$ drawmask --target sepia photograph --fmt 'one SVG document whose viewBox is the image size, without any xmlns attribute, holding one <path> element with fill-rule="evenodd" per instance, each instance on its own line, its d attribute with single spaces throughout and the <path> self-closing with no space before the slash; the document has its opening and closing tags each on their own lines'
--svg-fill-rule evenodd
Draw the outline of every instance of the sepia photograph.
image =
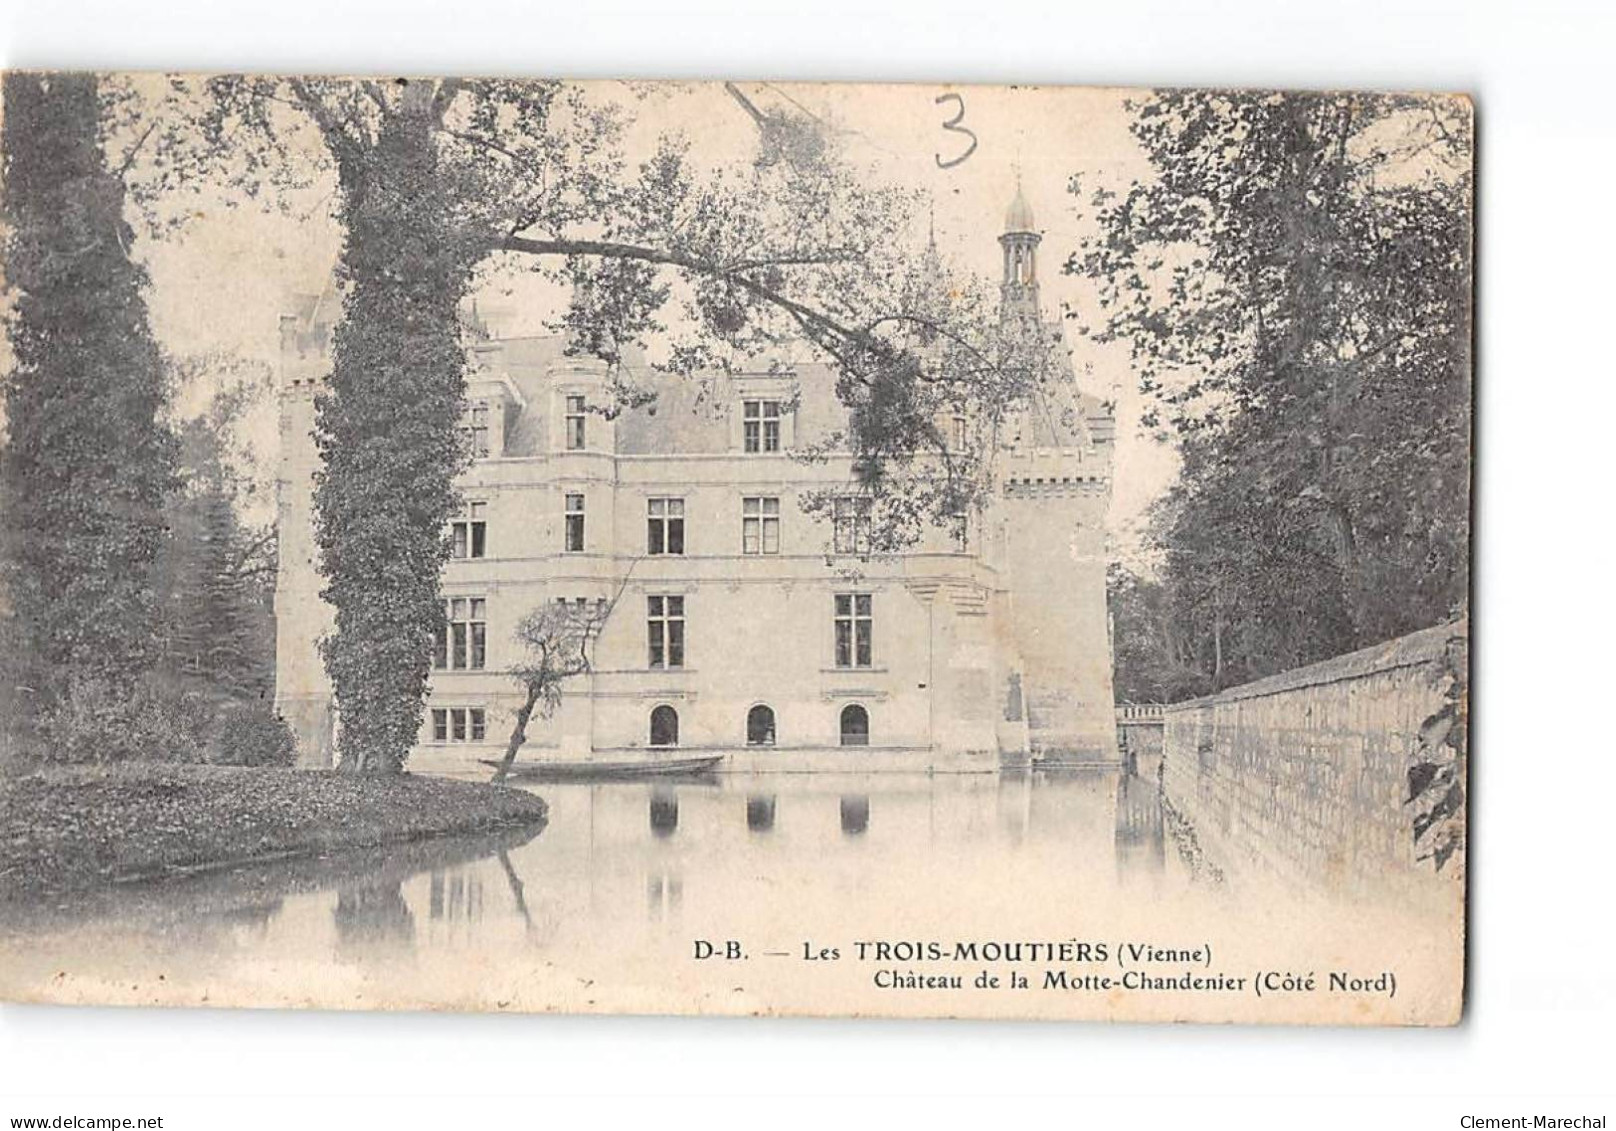
<svg viewBox="0 0 1616 1131">
<path fill-rule="evenodd" d="M 1341 91 L 523 80 L 12 71 L 4 76 L 5 388 L 0 991 L 14 1001 L 163 1005 L 1450 1025 L 1462 1015 L 1465 920 L 1474 113 L 1464 95 Z"/>
<path fill-rule="evenodd" d="M 10 71 L 5 77 L 5 713 L 2 988 L 9 999 L 174 1005 L 1450 1024 L 1461 1014 L 1464 955 L 1472 252 L 1472 104 L 1454 94 L 270 76 Z"/>
<path fill-rule="evenodd" d="M 1598 717 L 1609 677 L 1608 366 L 1611 15 L 1585 0 L 1036 3 L 431 0 L 21 0 L 0 10 L 0 1127 L 77 1131 L 532 1128 L 1125 1128 L 1129 1131 L 1598 1131 L 1611 1123 L 1609 802 L 1616 785 Z"/>
</svg>

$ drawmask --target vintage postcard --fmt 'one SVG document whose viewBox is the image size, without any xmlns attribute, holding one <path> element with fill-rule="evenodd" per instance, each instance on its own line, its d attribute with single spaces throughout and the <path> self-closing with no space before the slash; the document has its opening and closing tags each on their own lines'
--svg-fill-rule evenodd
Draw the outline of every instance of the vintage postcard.
<svg viewBox="0 0 1616 1131">
<path fill-rule="evenodd" d="M 4 436 L 0 454 L 0 998 L 22 1001 L 216 1006 L 1422 1025 L 1455 1024 L 1464 1001 L 1474 111 L 1464 96 L 1391 93 L 11 72 L 3 85 Z"/>
</svg>

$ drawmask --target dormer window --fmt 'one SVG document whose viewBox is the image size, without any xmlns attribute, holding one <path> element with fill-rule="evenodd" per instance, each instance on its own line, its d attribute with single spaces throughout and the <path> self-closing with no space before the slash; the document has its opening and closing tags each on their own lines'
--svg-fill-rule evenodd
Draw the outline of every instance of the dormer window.
<svg viewBox="0 0 1616 1131">
<path fill-rule="evenodd" d="M 566 449 L 570 451 L 584 450 L 586 437 L 586 416 L 585 397 L 581 395 L 568 395 L 565 399 L 566 406 L 565 423 Z"/>
<path fill-rule="evenodd" d="M 461 430 L 466 439 L 471 458 L 485 458 L 490 454 L 489 439 L 489 403 L 485 400 L 476 400 L 469 405 L 468 412 Z"/>
<path fill-rule="evenodd" d="M 748 453 L 777 452 L 781 450 L 781 402 L 777 400 L 744 400 L 743 405 L 743 437 L 744 451 Z"/>
</svg>

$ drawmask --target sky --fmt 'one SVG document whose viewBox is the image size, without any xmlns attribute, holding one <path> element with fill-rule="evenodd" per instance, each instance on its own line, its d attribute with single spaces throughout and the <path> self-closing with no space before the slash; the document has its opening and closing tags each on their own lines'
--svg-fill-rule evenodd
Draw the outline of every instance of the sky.
<svg viewBox="0 0 1616 1131">
<path fill-rule="evenodd" d="M 1074 309 L 1080 317 L 1066 324 L 1076 372 L 1084 390 L 1115 402 L 1119 421 L 1111 524 L 1116 554 L 1134 557 L 1143 512 L 1176 474 L 1176 457 L 1137 426 L 1142 405 L 1124 347 L 1099 345 L 1075 333 L 1075 323 L 1096 324 L 1091 292 L 1086 282 L 1063 274 L 1061 264 L 1094 229 L 1084 201 L 1067 190 L 1072 176 L 1081 177 L 1084 199 L 1098 186 L 1120 189 L 1149 175 L 1148 166 L 1128 131 L 1127 91 L 1095 88 L 739 83 L 738 88 L 759 107 L 812 114 L 837 141 L 843 158 L 873 178 L 928 195 L 939 250 L 955 265 L 997 282 L 1000 270 L 999 232 L 1019 182 L 1042 234 L 1038 275 L 1047 316 Z M 178 235 L 139 245 L 152 279 L 150 305 L 158 339 L 175 354 L 227 350 L 274 365 L 279 319 L 296 294 L 320 290 L 341 248 L 341 232 L 331 217 L 335 188 L 324 178 L 296 198 L 291 216 L 202 194 Z M 597 82 L 590 94 L 624 101 L 637 115 L 625 138 L 630 159 L 648 152 L 662 133 L 686 135 L 695 158 L 716 163 L 737 157 L 756 135 L 736 100 L 717 83 L 635 84 Z M 496 270 L 485 282 L 478 306 L 504 336 L 544 332 L 560 298 L 529 277 L 503 276 Z M 265 469 L 273 467 L 277 443 L 272 405 L 250 420 L 247 435 Z M 143 79 L 155 93 L 158 79 Z"/>
</svg>

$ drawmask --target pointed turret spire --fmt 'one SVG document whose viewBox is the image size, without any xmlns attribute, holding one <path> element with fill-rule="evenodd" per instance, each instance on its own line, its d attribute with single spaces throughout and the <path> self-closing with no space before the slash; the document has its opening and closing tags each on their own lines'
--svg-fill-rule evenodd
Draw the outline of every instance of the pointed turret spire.
<svg viewBox="0 0 1616 1131">
<path fill-rule="evenodd" d="M 1014 199 L 1007 211 L 1004 230 L 1006 234 L 1019 233 L 1036 233 L 1034 218 L 1031 208 L 1025 197 L 1020 176 L 1018 172 Z"/>
<path fill-rule="evenodd" d="M 941 286 L 943 282 L 943 265 L 936 241 L 935 220 L 935 210 L 933 205 L 929 216 L 928 239 L 921 261 L 923 275 L 929 284 Z"/>
</svg>

